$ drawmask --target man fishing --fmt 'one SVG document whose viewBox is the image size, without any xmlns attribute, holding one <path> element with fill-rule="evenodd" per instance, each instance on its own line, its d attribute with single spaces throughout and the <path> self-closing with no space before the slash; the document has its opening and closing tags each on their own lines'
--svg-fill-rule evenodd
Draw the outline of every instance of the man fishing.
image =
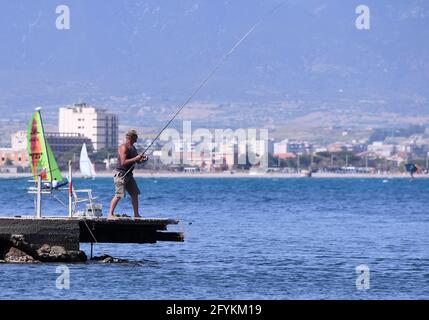
<svg viewBox="0 0 429 320">
<path fill-rule="evenodd" d="M 149 148 L 156 142 L 161 135 L 188 104 L 199 92 L 228 58 L 257 27 L 265 19 L 262 19 L 252 26 L 246 34 L 237 41 L 234 45 L 221 59 L 185 101 L 166 124 L 158 134 L 146 148 L 140 156 L 133 145 L 137 140 L 137 134 L 134 129 L 127 133 L 126 138 L 126 143 L 120 146 L 118 150 L 119 155 L 118 160 L 118 165 L 115 172 L 114 179 L 116 192 L 111 202 L 109 213 L 109 218 L 113 218 L 116 205 L 125 195 L 125 191 L 126 189 L 131 196 L 135 217 L 140 217 L 138 210 L 138 195 L 140 192 L 132 174 L 135 165 L 144 162 L 148 160 L 147 156 L 144 155 Z M 284 1 L 273 8 L 269 13 L 270 15 L 280 7 L 286 3 Z"/>
<path fill-rule="evenodd" d="M 138 196 L 140 191 L 133 176 L 134 165 L 143 163 L 149 160 L 147 156 L 138 153 L 134 145 L 138 138 L 137 132 L 134 130 L 130 130 L 126 135 L 126 142 L 118 147 L 118 162 L 114 173 L 115 195 L 111 201 L 108 218 L 114 218 L 114 211 L 120 199 L 125 198 L 125 191 L 127 191 L 130 195 L 134 213 L 134 217 L 138 218 L 140 217 L 139 212 Z"/>
</svg>

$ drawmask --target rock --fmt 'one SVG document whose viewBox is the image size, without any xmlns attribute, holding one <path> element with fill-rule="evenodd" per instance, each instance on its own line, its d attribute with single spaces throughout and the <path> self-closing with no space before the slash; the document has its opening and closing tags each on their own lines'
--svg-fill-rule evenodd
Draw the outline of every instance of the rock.
<svg viewBox="0 0 429 320">
<path fill-rule="evenodd" d="M 0 260 L 0 265 L 2 263 L 6 263 L 6 261 L 2 260 Z"/>
<path fill-rule="evenodd" d="M 70 262 L 85 262 L 87 261 L 87 257 L 85 253 L 85 252 L 78 250 L 80 251 L 69 251 L 67 252 L 70 260 Z"/>
<path fill-rule="evenodd" d="M 100 262 L 105 263 L 112 263 L 114 262 L 114 258 L 112 257 L 106 257 L 106 258 L 101 260 Z"/>
<path fill-rule="evenodd" d="M 94 257 L 90 260 L 94 261 L 98 261 L 101 263 L 128 263 L 128 260 L 117 258 L 112 257 L 112 256 L 107 255 L 104 255 L 100 256 Z"/>
<path fill-rule="evenodd" d="M 19 242 L 25 242 L 25 238 L 24 235 L 18 234 L 15 234 L 11 235 L 11 241 L 16 242 L 14 241 Z"/>
<path fill-rule="evenodd" d="M 66 249 L 65 251 L 64 247 L 58 246 L 52 246 L 50 252 L 50 256 L 57 257 L 55 258 L 60 258 L 62 256 L 66 256 L 68 255 Z"/>
<path fill-rule="evenodd" d="M 58 246 L 46 244 L 40 245 L 35 245 L 27 242 L 24 236 L 15 234 L 11 236 L 9 241 L 4 240 L 0 242 L 0 260 L 7 262 L 20 263 L 49 262 L 53 262 L 78 263 L 87 261 L 87 256 L 83 251 L 77 250 L 76 251 L 72 250 L 68 251 L 62 246 Z"/>
<path fill-rule="evenodd" d="M 87 258 L 84 252 L 79 250 L 80 251 L 67 251 L 64 247 L 60 246 L 50 246 L 45 243 L 37 252 L 37 258 L 44 262 L 86 262 Z"/>
<path fill-rule="evenodd" d="M 32 244 L 28 243 L 22 235 L 11 235 L 10 242 L 12 246 L 18 249 L 34 259 L 43 262 L 84 262 L 88 260 L 84 252 L 79 250 L 75 251 L 72 250 L 68 251 L 64 248 L 65 247 L 46 244 L 36 246 Z"/>
<path fill-rule="evenodd" d="M 51 250 L 51 246 L 47 244 L 45 244 L 41 246 L 37 251 L 37 252 L 39 255 L 44 254 L 49 254 L 49 253 Z"/>
<path fill-rule="evenodd" d="M 5 254 L 4 261 L 10 263 L 32 263 L 39 262 L 33 258 L 33 257 L 18 249 L 14 247 L 11 247 L 7 253 Z"/>
<path fill-rule="evenodd" d="M 15 234 L 10 237 L 10 242 L 11 246 L 16 248 L 24 252 L 28 255 L 35 257 L 37 256 L 37 250 L 40 246 L 33 245 L 27 242 L 26 241 L 24 236 Z"/>
</svg>

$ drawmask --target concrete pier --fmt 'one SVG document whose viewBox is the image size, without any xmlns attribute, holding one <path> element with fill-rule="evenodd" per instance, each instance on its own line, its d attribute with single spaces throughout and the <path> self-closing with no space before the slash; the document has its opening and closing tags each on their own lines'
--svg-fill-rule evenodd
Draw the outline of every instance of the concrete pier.
<svg viewBox="0 0 429 320">
<path fill-rule="evenodd" d="M 168 225 L 177 225 L 178 221 L 170 219 L 116 219 L 115 220 L 101 219 L 79 220 L 80 232 L 80 242 L 87 243 L 95 242 L 100 243 L 155 243 L 158 241 L 167 241 L 184 242 L 184 235 L 180 232 L 165 232 Z"/>
<path fill-rule="evenodd" d="M 17 248 L 37 260 L 54 261 L 61 261 L 61 256 L 66 262 L 68 258 L 73 261 L 87 260 L 82 258 L 83 252 L 79 251 L 80 243 L 155 243 L 159 241 L 167 241 L 184 242 L 184 236 L 182 232 L 166 232 L 168 225 L 177 225 L 178 221 L 170 219 L 141 219 L 119 218 L 111 220 L 104 218 L 89 219 L 83 218 L 47 217 L 39 219 L 32 217 L 5 217 L 0 219 L 0 254 L 2 250 L 4 257 L 11 248 Z"/>
<path fill-rule="evenodd" d="M 67 219 L 51 219 L 45 218 L 41 219 L 29 218 L 0 218 L 0 240 L 8 241 L 12 235 L 20 235 L 25 236 L 26 241 L 34 245 L 41 246 L 45 244 L 49 244 L 61 246 L 68 250 L 79 250 L 79 245 L 80 227 L 78 221 L 75 221 Z"/>
</svg>

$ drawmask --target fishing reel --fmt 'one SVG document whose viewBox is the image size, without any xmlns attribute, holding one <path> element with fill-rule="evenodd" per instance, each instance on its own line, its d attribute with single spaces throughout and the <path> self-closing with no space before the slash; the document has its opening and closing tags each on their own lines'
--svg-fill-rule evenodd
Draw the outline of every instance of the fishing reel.
<svg viewBox="0 0 429 320">
<path fill-rule="evenodd" d="M 144 155 L 140 155 L 142 156 L 141 160 L 136 163 L 141 164 L 142 164 L 148 161 L 149 159 L 149 157 L 147 155 L 143 154 Z"/>
</svg>

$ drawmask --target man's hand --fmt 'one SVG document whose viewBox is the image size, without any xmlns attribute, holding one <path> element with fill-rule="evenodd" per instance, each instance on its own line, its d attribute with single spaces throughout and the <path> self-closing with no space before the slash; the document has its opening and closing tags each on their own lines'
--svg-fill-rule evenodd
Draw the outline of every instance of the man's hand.
<svg viewBox="0 0 429 320">
<path fill-rule="evenodd" d="M 143 156 L 139 154 L 140 155 L 138 155 L 130 160 L 132 160 L 132 161 L 136 163 L 140 163 L 141 160 Z"/>
<path fill-rule="evenodd" d="M 144 163 L 149 160 L 148 156 L 146 155 L 139 155 L 139 161 L 138 159 L 137 163 L 140 164 Z"/>
</svg>

